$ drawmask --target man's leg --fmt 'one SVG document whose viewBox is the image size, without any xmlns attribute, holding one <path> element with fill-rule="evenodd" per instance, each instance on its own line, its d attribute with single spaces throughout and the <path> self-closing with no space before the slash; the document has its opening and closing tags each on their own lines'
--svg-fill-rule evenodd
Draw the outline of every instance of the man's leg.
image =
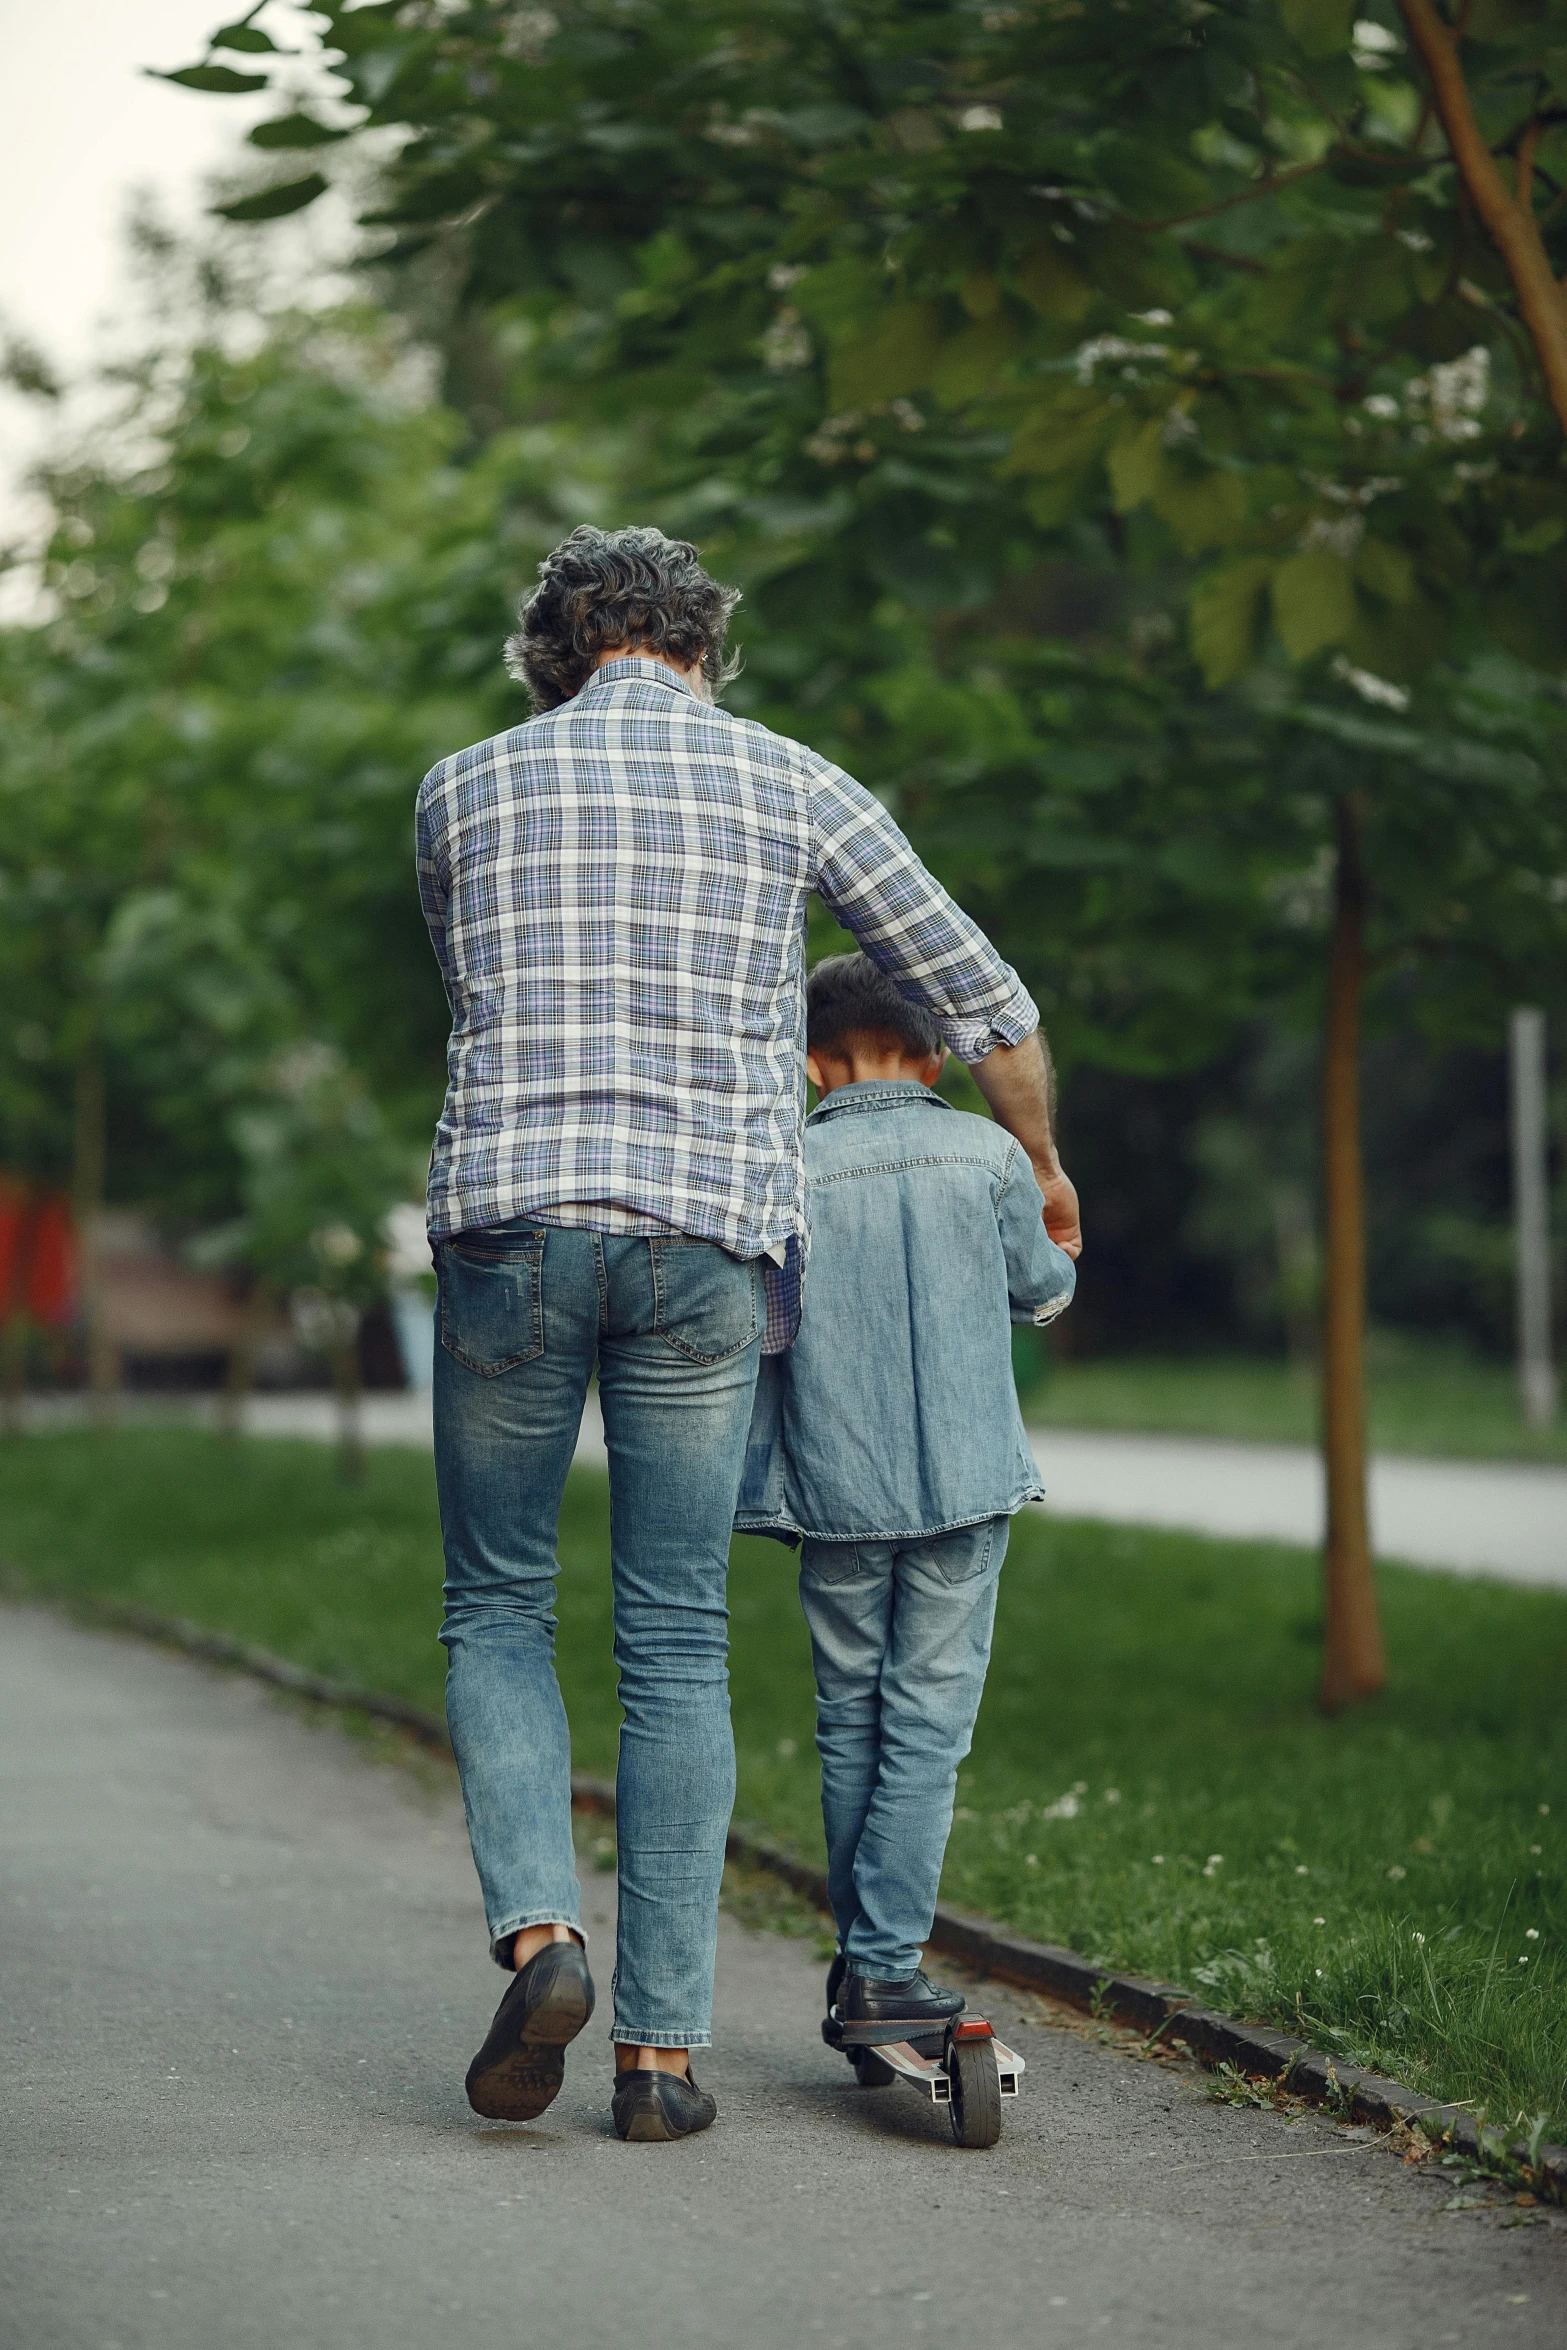
<svg viewBox="0 0 1567 2350">
<path fill-rule="evenodd" d="M 605 1240 L 610 1304 L 598 1371 L 610 1465 L 616 1645 L 623 1724 L 616 1786 L 620 1898 L 613 2034 L 621 2063 L 680 2072 L 688 2049 L 709 2046 L 718 1896 L 735 1783 L 728 1696 L 726 1583 L 729 1547 L 757 1372 L 763 1305 L 760 1270 L 705 1242 Z"/>
<path fill-rule="evenodd" d="M 821 1762 L 821 1801 L 828 1856 L 828 1885 L 840 1950 L 846 1951 L 861 1910 L 855 1886 L 855 1860 L 880 1771 L 881 1678 L 891 1632 L 893 1585 L 890 1545 L 805 1539 L 801 1545 L 800 1598 L 811 1639 L 817 1701 L 816 1743 Z"/>
<path fill-rule="evenodd" d="M 560 1497 L 575 1448 L 597 1334 L 599 1282 L 592 1234 L 513 1225 L 464 1235 L 440 1247 L 440 1330 L 434 1392 L 436 1465 L 446 1563 L 447 1713 L 495 1958 L 505 1968 L 525 1962 L 554 1928 L 576 1928 L 580 1910 L 571 1825 L 569 1733 L 554 1666 L 556 1538 Z"/>
<path fill-rule="evenodd" d="M 855 1853 L 854 1884 L 859 1913 L 847 1939 L 851 1974 L 902 1982 L 916 1971 L 931 1927 L 951 1823 L 958 1766 L 969 1751 L 989 1657 L 999 1574 L 1009 1531 L 1009 1519 L 1001 1517 L 923 1542 L 896 1546 L 892 1566 L 891 1634 L 880 1682 L 879 1771 Z"/>
</svg>

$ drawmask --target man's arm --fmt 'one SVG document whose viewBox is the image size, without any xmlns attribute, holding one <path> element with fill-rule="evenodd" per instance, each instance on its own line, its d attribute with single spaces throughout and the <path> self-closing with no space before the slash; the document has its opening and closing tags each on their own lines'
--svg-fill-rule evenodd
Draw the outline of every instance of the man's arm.
<svg viewBox="0 0 1567 2350">
<path fill-rule="evenodd" d="M 994 1047 L 1019 1045 L 1039 1026 L 1038 1010 L 1018 976 L 924 866 L 888 811 L 852 778 L 806 752 L 815 834 L 809 884 L 904 995 L 932 1014 L 947 1046 L 970 1066 L 983 1061 Z"/>
<path fill-rule="evenodd" d="M 948 1046 L 970 1065 L 995 1118 L 1027 1151 L 1044 1197 L 1046 1231 L 1074 1258 L 1082 1246 L 1076 1191 L 1060 1167 L 1052 1132 L 1051 1069 L 1037 1010 L 1020 980 L 921 862 L 891 816 L 862 786 L 836 768 L 807 754 L 816 838 L 812 881 L 831 910 L 905 994 L 931 1011 Z"/>
<path fill-rule="evenodd" d="M 998 1045 L 972 1067 L 972 1075 L 998 1123 L 1014 1136 L 1029 1157 L 1043 1198 L 1045 1227 L 1050 1238 L 1072 1258 L 1080 1256 L 1082 1244 L 1078 1201 L 1074 1186 L 1061 1167 L 1053 1136 L 1053 1069 L 1042 1029 L 1038 1029 L 1017 1046 Z"/>
<path fill-rule="evenodd" d="M 449 1002 L 454 1004 L 454 981 L 447 936 L 449 874 L 432 799 L 432 787 L 442 771 L 438 768 L 425 778 L 417 798 L 415 815 L 416 873 L 421 905 Z"/>
</svg>

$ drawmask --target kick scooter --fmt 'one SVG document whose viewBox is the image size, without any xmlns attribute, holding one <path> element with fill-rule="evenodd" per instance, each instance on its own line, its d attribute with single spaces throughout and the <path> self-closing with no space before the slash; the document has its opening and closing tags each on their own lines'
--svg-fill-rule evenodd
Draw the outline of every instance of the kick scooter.
<svg viewBox="0 0 1567 2350">
<path fill-rule="evenodd" d="M 966 2013 L 957 2016 L 942 2033 L 923 2033 L 907 2040 L 874 2046 L 846 2045 L 836 2003 L 822 2022 L 822 2039 L 847 2058 L 862 2088 L 873 2089 L 902 2081 L 926 2095 L 936 2107 L 945 2107 L 954 2139 L 962 2147 L 975 2149 L 993 2147 L 999 2139 L 1003 2098 L 1017 2097 L 1025 2060 L 999 2039 L 988 2020 Z"/>
</svg>

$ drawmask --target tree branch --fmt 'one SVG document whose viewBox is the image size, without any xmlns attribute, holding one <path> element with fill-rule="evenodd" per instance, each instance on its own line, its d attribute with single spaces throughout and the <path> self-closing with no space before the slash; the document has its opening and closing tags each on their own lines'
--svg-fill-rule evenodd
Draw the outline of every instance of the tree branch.
<svg viewBox="0 0 1567 2350">
<path fill-rule="evenodd" d="M 1477 122 L 1459 58 L 1456 36 L 1438 16 L 1432 0 L 1398 0 L 1403 20 L 1428 77 L 1432 99 L 1460 177 L 1510 274 L 1558 422 L 1567 433 L 1567 297 L 1557 283 L 1532 210 L 1511 197 Z"/>
<path fill-rule="evenodd" d="M 1300 165 L 1272 175 L 1225 199 L 1191 213 L 1157 220 L 1131 220 L 1128 225 L 1142 232 L 1154 233 L 1196 222 L 1270 195 L 1287 184 L 1325 168 L 1327 157 Z"/>
</svg>

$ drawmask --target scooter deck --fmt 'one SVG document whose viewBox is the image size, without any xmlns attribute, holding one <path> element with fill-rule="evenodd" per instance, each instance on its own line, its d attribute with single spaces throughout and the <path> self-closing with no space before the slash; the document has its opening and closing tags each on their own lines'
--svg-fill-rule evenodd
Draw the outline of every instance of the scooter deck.
<svg viewBox="0 0 1567 2350">
<path fill-rule="evenodd" d="M 927 2095 L 936 2106 L 951 2104 L 951 2080 L 944 2061 L 923 2054 L 908 2041 L 880 2044 L 865 2052 L 888 2066 L 898 2077 Z M 989 2038 L 996 2058 L 1001 2096 L 1018 2097 L 1021 2076 L 1026 2069 L 1025 2060 L 1002 2041 L 982 2018 L 965 2016 L 966 2036 Z M 841 2026 L 835 2012 L 823 2021 L 823 2039 L 844 2054 L 850 2054 L 841 2037 Z"/>
<path fill-rule="evenodd" d="M 900 2077 L 929 2096 L 935 2105 L 949 2105 L 951 2101 L 951 2080 L 945 2065 L 939 2061 L 923 2056 L 907 2042 L 879 2046 L 874 2053 Z M 1020 2077 L 1026 2068 L 1024 2059 L 992 2033 L 991 2040 L 996 2060 L 1001 2094 L 1005 2097 L 1018 2097 Z"/>
</svg>

